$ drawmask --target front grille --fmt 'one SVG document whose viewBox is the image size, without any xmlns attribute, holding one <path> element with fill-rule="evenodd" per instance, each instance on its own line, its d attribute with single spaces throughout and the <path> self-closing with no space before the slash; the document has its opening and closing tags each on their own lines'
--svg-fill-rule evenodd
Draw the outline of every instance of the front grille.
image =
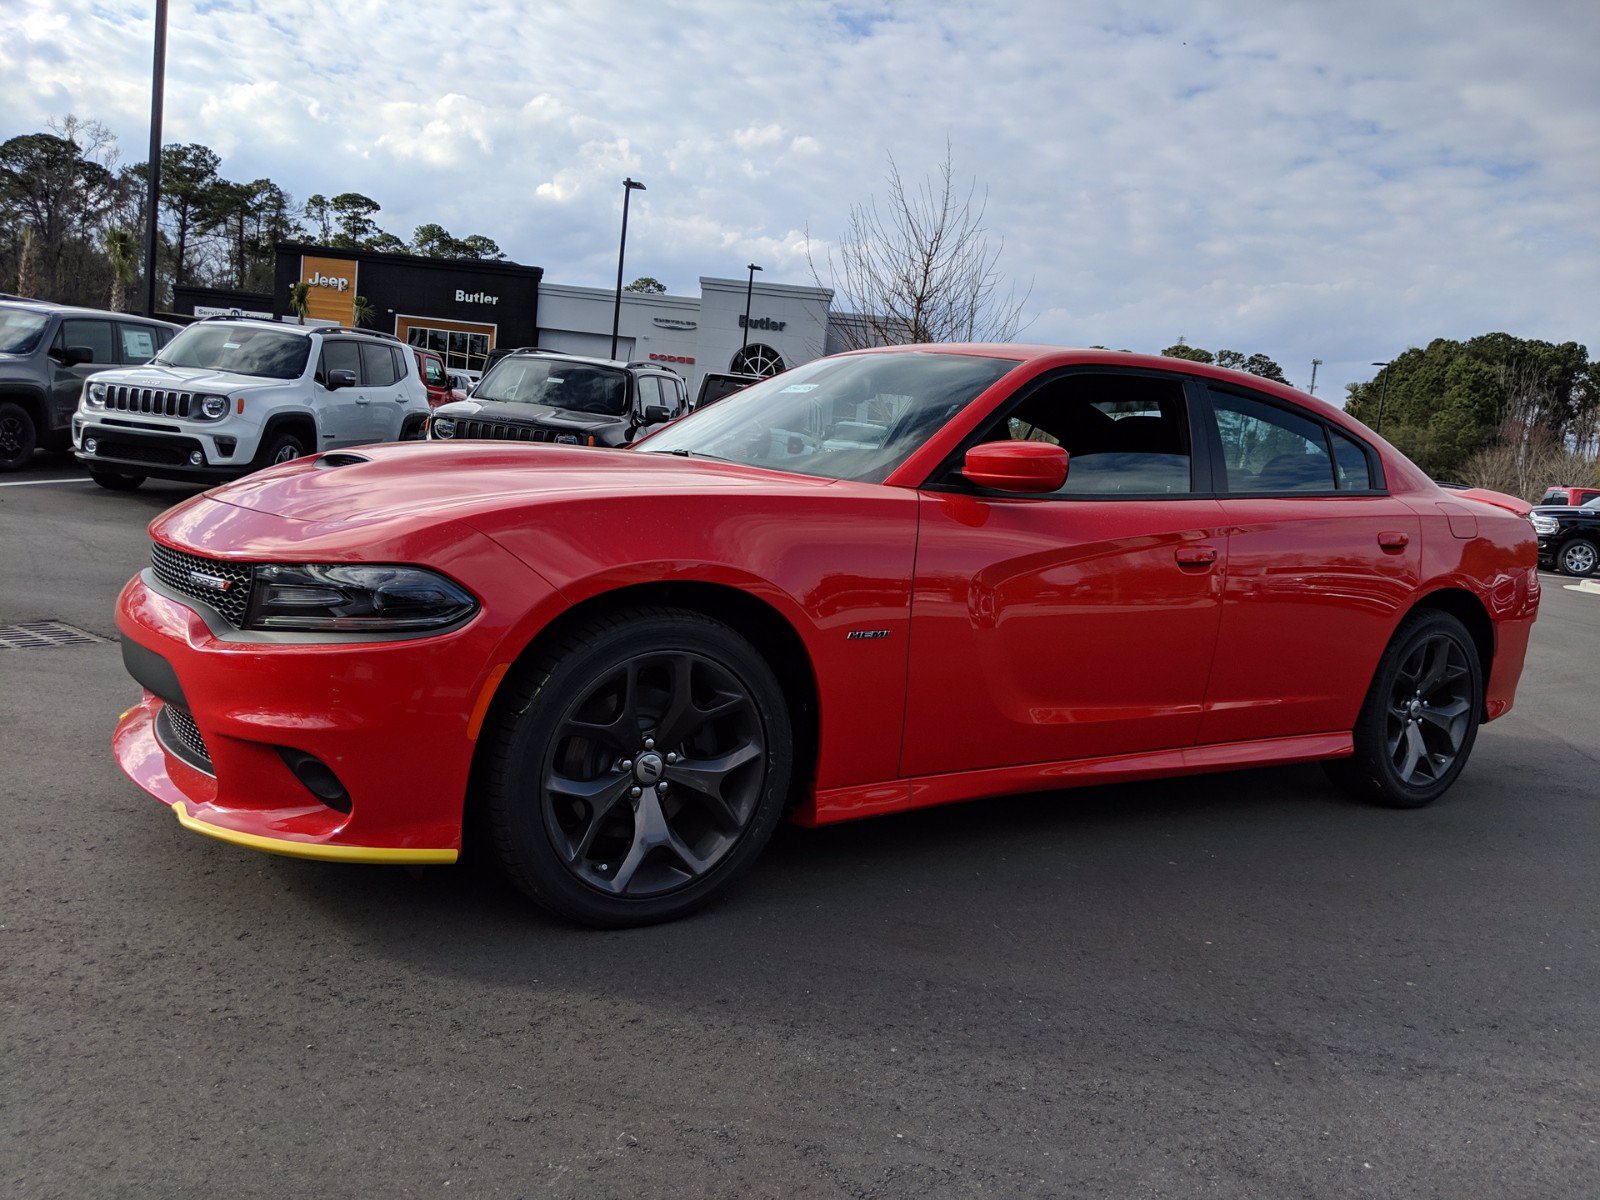
<svg viewBox="0 0 1600 1200">
<path fill-rule="evenodd" d="M 248 608 L 253 581 L 253 566 L 191 555 L 155 542 L 152 547 L 152 566 L 155 577 L 166 586 L 184 595 L 207 604 L 218 611 L 236 628 L 242 628 Z"/>
<path fill-rule="evenodd" d="M 188 443 L 181 445 L 164 444 L 153 441 L 132 441 L 119 438 L 100 436 L 96 452 L 97 456 L 153 465 L 180 466 L 188 464 Z"/>
<path fill-rule="evenodd" d="M 534 442 L 552 441 L 558 431 L 526 425 L 475 419 L 456 419 L 454 438 L 459 439 L 502 440 Z"/>
<path fill-rule="evenodd" d="M 192 754 L 209 763 L 210 756 L 203 737 L 191 714 L 187 710 L 168 704 L 163 709 L 171 732 L 175 740 Z"/>
<path fill-rule="evenodd" d="M 106 386 L 106 396 L 105 407 L 110 410 L 174 417 L 189 417 L 194 396 L 192 392 L 113 384 Z"/>
</svg>

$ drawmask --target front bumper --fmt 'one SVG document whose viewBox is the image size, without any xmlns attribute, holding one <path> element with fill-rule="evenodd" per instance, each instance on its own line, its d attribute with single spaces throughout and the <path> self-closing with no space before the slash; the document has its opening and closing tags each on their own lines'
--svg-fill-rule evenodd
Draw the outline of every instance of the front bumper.
<svg viewBox="0 0 1600 1200">
<path fill-rule="evenodd" d="M 136 784 L 171 808 L 184 827 L 235 844 L 299 857 L 382 863 L 449 863 L 459 855 L 464 800 L 475 735 L 468 714 L 490 685 L 493 631 L 474 621 L 451 634 L 402 641 L 353 643 L 243 642 L 220 638 L 197 612 L 136 576 L 120 594 L 115 615 L 130 670 L 145 689 L 144 698 L 120 719 L 112 743 L 120 767 Z M 345 794 L 338 808 L 315 795 L 290 764 L 309 754 L 335 775 Z M 167 705 L 191 720 L 204 756 L 180 745 L 160 719 Z"/>
<path fill-rule="evenodd" d="M 154 431 L 128 424 L 114 425 L 103 424 L 80 416 L 73 420 L 73 444 L 75 457 L 86 466 L 106 468 L 158 477 L 201 482 L 227 480 L 245 473 L 250 465 L 248 459 L 239 462 L 241 443 L 237 437 L 229 436 L 225 440 L 232 443 L 233 453 L 224 454 L 216 436 Z M 96 444 L 92 454 L 85 448 L 90 439 Z M 202 461 L 197 464 L 190 460 L 198 452 Z"/>
</svg>

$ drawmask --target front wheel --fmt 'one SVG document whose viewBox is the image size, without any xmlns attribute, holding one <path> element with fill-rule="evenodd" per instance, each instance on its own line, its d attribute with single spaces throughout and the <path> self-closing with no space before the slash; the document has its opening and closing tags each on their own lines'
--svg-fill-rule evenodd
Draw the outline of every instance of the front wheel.
<svg viewBox="0 0 1600 1200">
<path fill-rule="evenodd" d="M 1464 625 L 1455 616 L 1436 610 L 1422 610 L 1409 615 L 1397 631 L 1381 659 L 1353 731 L 1354 755 L 1326 764 L 1331 777 L 1351 793 L 1389 807 L 1416 808 L 1430 803 L 1450 787 L 1464 768 L 1473 747 L 1484 702 L 1483 672 L 1477 649 Z"/>
<path fill-rule="evenodd" d="M 793 741 L 787 702 L 769 665 L 743 636 L 720 622 L 691 611 L 650 606 L 594 619 L 561 639 L 508 680 L 484 735 L 483 795 L 498 857 L 514 884 L 551 911 L 582 924 L 612 928 L 648 924 L 683 916 L 721 894 L 743 874 L 766 844 L 784 811 L 791 777 Z"/>
<path fill-rule="evenodd" d="M 147 477 L 138 473 L 106 470 L 102 469 L 91 469 L 90 474 L 93 481 L 103 488 L 115 491 L 129 491 L 139 488 Z"/>
<path fill-rule="evenodd" d="M 1583 538 L 1574 538 L 1563 545 L 1557 556 L 1557 564 L 1562 572 L 1571 576 L 1586 577 L 1595 573 L 1597 565 L 1600 565 L 1600 552 L 1595 543 Z"/>
<path fill-rule="evenodd" d="M 32 415 L 18 403 L 0 402 L 0 472 L 16 471 L 26 466 L 31 460 L 38 441 L 38 434 Z"/>
<path fill-rule="evenodd" d="M 265 442 L 256 456 L 254 467 L 259 469 L 292 461 L 307 454 L 308 450 L 300 435 L 293 433 L 279 433 Z"/>
</svg>

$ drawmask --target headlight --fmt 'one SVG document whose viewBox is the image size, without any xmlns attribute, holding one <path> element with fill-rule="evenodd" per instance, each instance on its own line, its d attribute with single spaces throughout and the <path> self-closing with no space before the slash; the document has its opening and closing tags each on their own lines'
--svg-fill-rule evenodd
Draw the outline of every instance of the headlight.
<svg viewBox="0 0 1600 1200">
<path fill-rule="evenodd" d="M 453 625 L 472 615 L 479 607 L 474 597 L 449 579 L 421 567 L 385 565 L 336 565 L 257 565 L 246 626 L 253 629 L 327 632 L 429 631 Z"/>
<path fill-rule="evenodd" d="M 1540 514 L 1533 514 L 1529 519 L 1536 533 L 1549 535 L 1558 531 L 1559 523 L 1555 518 Z"/>
<path fill-rule="evenodd" d="M 455 432 L 455 423 L 453 419 L 447 418 L 434 418 L 430 423 L 429 431 L 431 437 L 441 439 L 449 439 L 453 437 Z"/>
<path fill-rule="evenodd" d="M 208 420 L 216 420 L 227 414 L 230 406 L 229 396 L 217 394 L 207 394 L 195 397 L 195 407 L 191 410 L 197 418 Z"/>
<path fill-rule="evenodd" d="M 555 443 L 560 444 L 576 445 L 580 444 L 580 439 L 576 434 L 566 433 L 558 435 L 553 439 Z"/>
<path fill-rule="evenodd" d="M 85 389 L 84 398 L 88 407 L 97 408 L 103 408 L 106 401 L 106 384 L 90 382 Z"/>
</svg>

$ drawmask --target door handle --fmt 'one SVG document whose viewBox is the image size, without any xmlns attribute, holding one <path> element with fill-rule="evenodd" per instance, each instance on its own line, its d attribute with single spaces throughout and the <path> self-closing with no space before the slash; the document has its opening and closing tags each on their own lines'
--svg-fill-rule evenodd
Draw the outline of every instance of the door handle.
<svg viewBox="0 0 1600 1200">
<path fill-rule="evenodd" d="M 1380 547 L 1386 551 L 1397 552 L 1405 548 L 1409 543 L 1409 537 L 1406 533 L 1398 531 L 1384 531 L 1377 534 L 1377 540 Z"/>
<path fill-rule="evenodd" d="M 370 398 L 365 396 L 357 396 L 354 402 L 358 405 L 367 405 L 371 403 Z"/>
<path fill-rule="evenodd" d="M 1206 546 L 1178 547 L 1173 554 L 1179 566 L 1209 566 L 1215 562 L 1217 553 L 1214 547 Z"/>
</svg>

